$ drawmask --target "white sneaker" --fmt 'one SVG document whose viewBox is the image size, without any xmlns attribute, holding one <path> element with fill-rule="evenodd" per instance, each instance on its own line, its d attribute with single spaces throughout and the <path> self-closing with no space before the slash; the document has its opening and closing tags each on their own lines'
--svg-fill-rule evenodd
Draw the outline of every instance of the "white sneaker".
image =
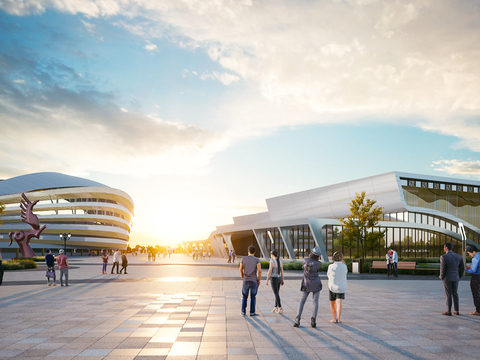
<svg viewBox="0 0 480 360">
<path fill-rule="evenodd" d="M 277 307 L 274 307 L 271 311 L 272 313 L 276 313 L 277 311 Z"/>
<path fill-rule="evenodd" d="M 277 311 L 278 314 L 283 314 L 283 309 L 282 308 L 278 308 Z"/>
</svg>

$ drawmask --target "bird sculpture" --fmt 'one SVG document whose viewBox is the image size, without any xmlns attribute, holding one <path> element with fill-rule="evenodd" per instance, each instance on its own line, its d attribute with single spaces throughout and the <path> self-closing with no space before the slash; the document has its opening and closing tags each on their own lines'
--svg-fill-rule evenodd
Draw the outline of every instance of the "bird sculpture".
<svg viewBox="0 0 480 360">
<path fill-rule="evenodd" d="M 20 206 L 21 210 L 21 215 L 22 221 L 30 225 L 32 229 L 27 231 L 19 230 L 15 232 L 10 232 L 9 235 L 10 241 L 9 245 L 10 247 L 14 239 L 18 244 L 23 257 L 35 257 L 36 255 L 32 249 L 30 245 L 30 241 L 32 237 L 38 238 L 43 231 L 46 227 L 46 225 L 40 227 L 40 223 L 38 217 L 33 214 L 33 208 L 38 202 L 38 200 L 31 202 L 23 192 Z"/>
</svg>

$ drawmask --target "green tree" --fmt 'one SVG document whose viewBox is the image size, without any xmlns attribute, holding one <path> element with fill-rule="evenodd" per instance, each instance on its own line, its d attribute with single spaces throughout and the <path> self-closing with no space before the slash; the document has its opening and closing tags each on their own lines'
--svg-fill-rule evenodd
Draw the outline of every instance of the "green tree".
<svg viewBox="0 0 480 360">
<path fill-rule="evenodd" d="M 0 202 L 0 215 L 4 213 L 5 208 L 4 204 Z M 2 225 L 2 221 L 0 217 L 0 225 Z"/>
<path fill-rule="evenodd" d="M 351 214 L 345 218 L 339 220 L 343 227 L 342 233 L 344 236 L 340 238 L 340 244 L 346 248 L 358 249 L 356 253 L 354 253 L 354 257 L 360 257 L 365 258 L 366 253 L 378 248 L 382 241 L 385 232 L 379 231 L 374 231 L 373 228 L 377 226 L 383 212 L 383 208 L 375 205 L 377 201 L 365 198 L 366 194 L 363 190 L 360 194 L 356 193 L 355 197 L 349 205 Z"/>
</svg>

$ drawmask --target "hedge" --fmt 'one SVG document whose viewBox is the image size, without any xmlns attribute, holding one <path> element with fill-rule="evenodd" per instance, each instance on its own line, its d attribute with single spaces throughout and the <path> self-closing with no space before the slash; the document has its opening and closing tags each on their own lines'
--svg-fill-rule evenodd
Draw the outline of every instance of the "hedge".
<svg viewBox="0 0 480 360">
<path fill-rule="evenodd" d="M 432 264 L 439 264 L 440 260 L 438 256 L 433 258 L 403 258 L 398 261 L 406 261 L 415 262 L 422 267 L 428 267 Z M 382 257 L 380 258 L 367 258 L 363 260 L 362 267 L 362 273 L 368 273 L 373 261 L 387 261 Z M 302 270 L 302 261 L 293 261 L 289 262 L 284 262 L 283 265 L 284 270 Z M 319 271 L 321 272 L 325 272 L 328 270 L 328 266 L 333 262 L 322 262 L 322 265 Z M 349 272 L 352 272 L 352 259 L 346 258 L 344 260 Z M 261 261 L 261 269 L 269 269 L 269 261 Z M 432 272 L 422 271 L 422 274 L 427 275 L 429 274 L 434 275 L 438 274 L 436 270 L 432 270 Z M 410 274 L 413 272 L 410 270 L 397 270 L 401 274 Z M 386 270 L 378 269 L 374 271 L 379 273 L 386 272 Z M 240 266 L 240 261 L 237 265 Z"/>
<path fill-rule="evenodd" d="M 36 263 L 36 262 L 31 259 L 24 259 L 20 260 L 10 260 L 2 261 L 2 266 L 4 270 L 16 270 L 31 269 L 36 268 L 38 267 Z"/>
</svg>

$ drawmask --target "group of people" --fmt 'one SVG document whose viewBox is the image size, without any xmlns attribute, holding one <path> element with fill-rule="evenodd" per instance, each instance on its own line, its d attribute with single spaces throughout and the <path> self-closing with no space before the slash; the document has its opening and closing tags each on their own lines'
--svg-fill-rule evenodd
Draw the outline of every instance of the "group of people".
<svg viewBox="0 0 480 360">
<path fill-rule="evenodd" d="M 45 258 L 47 269 L 46 275 L 47 279 L 47 286 L 56 286 L 56 281 L 55 262 L 56 262 L 60 272 L 60 282 L 61 286 L 68 286 L 68 273 L 69 265 L 67 256 L 64 253 L 64 249 L 59 249 L 59 254 L 55 260 L 55 258 L 50 249 L 48 249 Z M 65 277 L 65 285 L 63 280 Z"/>
<path fill-rule="evenodd" d="M 116 274 L 121 274 L 123 270 L 124 274 L 127 274 L 128 260 L 126 254 L 121 254 L 120 250 L 116 249 L 116 250 L 113 255 L 113 263 L 111 271 L 111 274 L 114 274 L 114 270 L 116 269 Z M 107 274 L 107 266 L 109 258 L 109 257 L 106 251 L 104 251 L 102 257 L 102 274 Z M 121 264 L 122 266 L 119 272 L 119 269 L 120 260 L 121 260 Z"/>
<path fill-rule="evenodd" d="M 228 256 L 228 260 L 227 263 L 235 263 L 235 261 L 236 255 L 235 250 L 229 250 Z"/>
<path fill-rule="evenodd" d="M 440 278 L 443 283 L 446 300 L 447 310 L 443 315 L 451 316 L 452 302 L 454 307 L 454 314 L 459 315 L 458 281 L 465 271 L 472 274 L 470 286 L 474 301 L 475 311 L 468 314 L 480 316 L 480 254 L 476 246 L 471 245 L 467 246 L 466 251 L 472 259 L 471 266 L 465 267 L 461 256 L 453 252 L 453 243 L 447 242 L 444 247 L 445 254 L 440 257 Z M 311 293 L 314 306 L 310 324 L 315 329 L 318 310 L 319 295 L 322 288 L 322 283 L 318 274 L 321 264 L 320 257 L 321 253 L 319 247 L 315 247 L 308 256 L 302 260 L 303 276 L 299 291 L 303 292 L 293 326 L 299 327 L 305 303 Z M 252 244 L 248 249 L 248 256 L 242 258 L 239 271 L 243 281 L 241 315 L 246 316 L 248 298 L 250 295 L 250 316 L 259 316 L 256 312 L 256 298 L 262 275 L 260 260 L 255 256 L 256 248 Z M 345 297 L 347 286 L 347 276 L 348 270 L 343 259 L 343 254 L 336 251 L 333 255 L 333 263 L 328 266 L 327 274 L 330 306 L 332 317 L 331 323 L 341 323 L 342 301 Z M 280 296 L 280 288 L 284 283 L 283 267 L 277 250 L 273 249 L 270 254 L 271 258 L 266 280 L 266 285 L 270 282 L 275 299 L 274 308 L 270 311 L 274 313 L 283 314 Z M 398 276 L 396 264 L 398 260 L 398 256 L 395 250 L 390 249 L 387 255 L 389 277 L 393 269 L 394 276 Z"/>
<path fill-rule="evenodd" d="M 321 254 L 319 247 L 315 247 L 311 252 L 309 257 L 303 259 L 302 267 L 304 271 L 300 288 L 303 294 L 301 299 L 293 326 L 299 327 L 305 303 L 309 295 L 312 294 L 314 307 L 310 322 L 312 327 L 316 327 L 316 321 L 318 310 L 319 295 L 322 288 L 322 284 L 318 272 L 321 266 L 320 256 Z M 243 281 L 242 292 L 242 302 L 241 315 L 246 316 L 248 298 L 250 294 L 250 316 L 257 316 L 256 309 L 256 297 L 261 278 L 261 269 L 260 260 L 255 257 L 256 247 L 252 245 L 248 249 L 248 256 L 242 258 L 240 265 L 240 274 Z M 342 301 L 345 297 L 347 286 L 347 267 L 343 259 L 343 254 L 336 251 L 333 255 L 334 262 L 329 265 L 327 273 L 329 294 L 330 308 L 332 315 L 331 323 L 341 323 L 340 319 L 342 310 Z M 279 291 L 280 286 L 284 284 L 284 276 L 282 263 L 279 257 L 278 250 L 274 249 L 271 252 L 271 258 L 267 275 L 266 286 L 270 282 L 275 298 L 275 304 L 271 312 L 281 314 L 283 313 Z"/>
<path fill-rule="evenodd" d="M 192 256 L 193 260 L 199 260 L 200 257 L 202 257 L 204 261 L 208 255 L 208 257 L 209 261 L 211 257 L 211 253 L 209 250 L 208 253 L 204 250 L 193 250 L 192 252 Z"/>
<path fill-rule="evenodd" d="M 390 277 L 393 270 L 393 275 L 398 278 L 398 271 L 397 267 L 398 261 L 398 255 L 396 251 L 392 248 L 390 248 L 387 253 L 386 255 L 387 263 L 387 273 L 388 277 Z"/>
</svg>

